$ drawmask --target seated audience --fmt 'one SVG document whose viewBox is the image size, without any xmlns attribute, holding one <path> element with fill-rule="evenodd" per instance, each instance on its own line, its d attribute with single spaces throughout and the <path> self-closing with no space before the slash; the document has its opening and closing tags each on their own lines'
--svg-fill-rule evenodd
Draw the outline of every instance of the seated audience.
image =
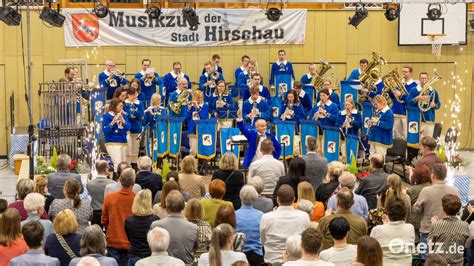
<svg viewBox="0 0 474 266">
<path fill-rule="evenodd" d="M 253 205 L 254 208 L 264 213 L 265 213 L 269 212 L 273 210 L 273 200 L 269 198 L 262 195 L 262 193 L 264 189 L 264 184 L 262 179 L 258 176 L 254 176 L 254 177 L 250 179 L 249 184 L 255 188 L 258 194 L 258 197 Z"/>
<path fill-rule="evenodd" d="M 35 221 L 29 221 L 28 223 L 24 224 L 21 231 L 23 236 L 24 240 L 28 246 L 29 250 L 23 255 L 11 259 L 10 264 L 12 266 L 30 265 L 45 266 L 59 266 L 60 264 L 59 260 L 55 258 L 45 255 L 44 251 L 42 248 L 42 242 L 44 238 L 44 231 L 43 227 L 39 222 Z"/>
<path fill-rule="evenodd" d="M 95 164 L 96 170 L 98 174 L 93 180 L 88 181 L 86 187 L 89 192 L 91 196 L 91 206 L 93 210 L 92 224 L 96 224 L 102 226 L 100 222 L 102 211 L 102 207 L 104 200 L 105 189 L 108 184 L 112 184 L 117 183 L 110 179 L 109 180 L 108 162 L 104 160 L 98 160 Z"/>
<path fill-rule="evenodd" d="M 425 261 L 425 265 L 428 266 L 448 266 L 448 264 L 445 258 L 438 254 L 434 253 L 429 253 Z"/>
<path fill-rule="evenodd" d="M 383 253 L 380 245 L 377 240 L 371 237 L 367 236 L 363 236 L 358 239 L 357 244 L 357 254 L 354 265 L 369 266 L 367 265 L 374 266 L 383 266 Z"/>
<path fill-rule="evenodd" d="M 301 235 L 292 235 L 287 238 L 286 243 L 286 248 L 283 253 L 283 262 L 285 263 L 289 261 L 295 261 L 301 259 L 302 254 L 301 247 Z"/>
<path fill-rule="evenodd" d="M 180 169 L 182 170 L 179 174 L 179 183 L 182 191 L 188 193 L 190 198 L 194 198 L 198 199 L 205 194 L 205 188 L 202 176 L 195 174 L 197 170 L 197 165 L 198 167 L 197 160 L 191 155 L 187 155 L 181 162 Z"/>
<path fill-rule="evenodd" d="M 411 209 L 418 199 L 420 193 L 423 188 L 430 185 L 431 173 L 430 169 L 423 165 L 414 168 L 410 179 L 412 186 L 408 188 L 406 192 L 409 197 L 411 202 Z M 407 222 L 414 225 L 415 231 L 415 243 L 419 243 L 419 234 L 420 224 L 422 217 L 421 213 L 410 212 L 407 218 Z"/>
<path fill-rule="evenodd" d="M 16 190 L 17 194 L 16 196 L 17 200 L 13 202 L 8 205 L 8 208 L 14 208 L 18 210 L 19 212 L 21 221 L 27 219 L 28 215 L 27 211 L 26 211 L 24 206 L 24 202 L 23 202 L 26 196 L 34 191 L 34 183 L 31 179 L 25 178 L 21 178 L 23 179 L 19 179 L 16 186 Z M 43 219 L 48 219 L 48 215 L 45 211 L 41 215 L 42 220 Z"/>
<path fill-rule="evenodd" d="M 55 198 L 49 193 L 48 188 L 48 180 L 47 176 L 43 175 L 36 175 L 34 179 L 34 184 L 35 184 L 34 188 L 34 192 L 43 195 L 45 198 L 45 205 L 44 207 L 47 214 L 49 212 L 49 208 L 52 202 Z"/>
<path fill-rule="evenodd" d="M 324 203 L 327 207 L 327 202 L 329 198 L 333 195 L 337 194 L 339 183 L 338 179 L 343 172 L 345 167 L 343 163 L 335 161 L 328 164 L 328 172 L 324 183 L 322 183 L 317 187 L 316 192 L 316 200 Z"/>
<path fill-rule="evenodd" d="M 212 229 L 211 225 L 207 222 L 203 220 L 204 216 L 204 209 L 202 205 L 200 200 L 196 199 L 192 199 L 187 202 L 184 211 L 184 215 L 187 220 L 192 223 L 198 226 L 198 233 L 197 242 L 193 252 L 194 264 L 198 262 L 200 256 L 204 253 L 208 252 L 208 248 L 210 243 L 212 233 Z"/>
<path fill-rule="evenodd" d="M 328 216 L 323 217 L 320 221 L 318 228 L 323 234 L 323 249 L 327 249 L 333 246 L 334 242 L 329 230 L 329 223 L 336 217 L 344 217 L 349 223 L 351 228 L 348 235 L 347 242 L 350 244 L 355 244 L 359 238 L 367 234 L 367 224 L 365 220 L 359 216 L 352 214 L 350 210 L 354 203 L 353 196 L 353 192 L 346 188 L 345 188 L 337 193 L 337 209 L 336 213 Z"/>
<path fill-rule="evenodd" d="M 240 208 L 241 204 L 239 196 L 240 191 L 244 184 L 244 177 L 242 172 L 238 171 L 238 161 L 235 155 L 231 152 L 226 152 L 222 157 L 219 163 L 219 169 L 214 171 L 212 178 L 212 180 L 219 179 L 223 181 L 226 185 L 226 191 L 223 200 L 232 202 L 234 209 L 237 210 Z"/>
<path fill-rule="evenodd" d="M 436 150 L 438 144 L 434 138 L 430 136 L 424 136 L 420 141 L 420 149 L 419 151 L 422 156 L 423 157 L 419 160 L 418 160 L 415 166 L 415 168 L 416 168 L 422 165 L 426 166 L 430 170 L 434 164 L 443 163 L 444 163 L 444 161 L 438 157 L 435 150 Z"/>
<path fill-rule="evenodd" d="M 117 172 L 116 179 L 114 179 L 116 182 L 107 185 L 104 192 L 104 200 L 110 191 L 111 192 L 115 192 L 120 190 L 123 188 L 119 180 L 120 177 L 123 170 L 127 169 L 132 167 L 126 162 L 120 162 L 117 168 Z M 132 192 L 137 193 L 142 189 L 140 185 L 136 184 L 134 184 L 132 188 Z"/>
<path fill-rule="evenodd" d="M 78 181 L 80 185 L 80 194 L 84 190 L 82 185 L 81 176 L 75 173 L 71 173 L 70 170 L 71 159 L 69 155 L 65 154 L 61 154 L 57 156 L 56 164 L 57 172 L 48 175 L 48 190 L 51 195 L 56 199 L 64 199 L 63 187 L 65 186 L 66 181 L 70 179 L 74 179 Z"/>
<path fill-rule="evenodd" d="M 71 209 L 74 213 L 76 217 L 77 221 L 79 225 L 78 233 L 81 234 L 85 228 L 89 225 L 89 221 L 91 220 L 93 211 L 89 200 L 82 200 L 79 194 L 81 187 L 79 181 L 72 179 L 67 180 L 64 186 L 64 193 L 65 197 L 60 199 L 56 198 L 52 203 L 50 207 L 50 211 L 49 215 L 53 220 L 59 212 L 65 209 Z"/>
<path fill-rule="evenodd" d="M 132 215 L 125 219 L 125 230 L 129 243 L 130 241 L 129 265 L 133 265 L 140 259 L 150 256 L 151 252 L 146 242 L 147 233 L 151 225 L 155 221 L 160 218 L 152 213 L 152 194 L 149 189 L 145 189 L 138 192 L 135 196 L 132 206 Z M 139 160 L 139 166 L 140 164 L 140 158 Z"/>
<path fill-rule="evenodd" d="M 171 256 L 179 259 L 187 264 L 191 264 L 193 261 L 193 251 L 195 246 L 196 246 L 198 234 L 198 226 L 188 221 L 183 217 L 182 212 L 185 207 L 185 202 L 182 193 L 178 191 L 171 191 L 166 198 L 166 203 L 168 215 L 165 219 L 156 221 L 152 223 L 151 228 L 160 227 L 165 229 L 169 232 L 170 238 L 170 243 L 168 248 L 168 252 Z"/>
<path fill-rule="evenodd" d="M 260 238 L 265 251 L 264 256 L 265 263 L 282 263 L 282 254 L 285 248 L 286 239 L 290 236 L 296 234 L 301 234 L 306 228 L 310 227 L 310 220 L 308 214 L 299 210 L 294 209 L 292 206 L 295 198 L 295 194 L 291 186 L 285 184 L 279 188 L 277 195 L 278 208 L 274 211 L 267 213 L 263 215 L 260 224 Z"/>
<path fill-rule="evenodd" d="M 385 224 L 375 226 L 372 230 L 370 236 L 378 241 L 383 251 L 383 265 L 411 265 L 412 257 L 411 248 L 414 247 L 415 241 L 415 235 L 414 228 L 412 224 L 405 223 L 406 211 L 405 201 L 396 196 L 391 196 L 385 205 L 385 212 L 389 219 L 383 223 Z"/>
<path fill-rule="evenodd" d="M 297 188 L 299 183 L 305 181 L 310 182 L 305 176 L 306 166 L 304 161 L 301 157 L 296 157 L 291 160 L 289 165 L 288 174 L 280 177 L 276 185 L 275 184 L 275 189 L 273 193 L 273 201 L 276 206 L 276 200 L 278 189 L 284 184 L 290 185 L 295 193 L 295 199 L 298 200 L 298 192 Z"/>
<path fill-rule="evenodd" d="M 305 266 L 309 265 L 334 266 L 334 264 L 323 260 L 319 258 L 319 252 L 321 248 L 322 239 L 322 235 L 320 231 L 314 228 L 309 228 L 304 230 L 301 236 L 301 248 L 302 254 L 301 258 L 295 261 L 290 261 L 284 264 L 285 266 L 296 265 L 300 265 Z"/>
<path fill-rule="evenodd" d="M 198 264 L 199 266 L 220 265 L 230 265 L 237 261 L 247 261 L 245 254 L 241 252 L 236 252 L 232 250 L 232 246 L 235 233 L 234 229 L 231 225 L 223 223 L 214 228 L 212 235 L 209 252 L 201 255 Z"/>
<path fill-rule="evenodd" d="M 467 222 L 459 220 L 456 216 L 461 207 L 461 204 L 459 196 L 451 194 L 447 194 L 442 197 L 442 206 L 445 216 L 436 217 L 432 217 L 433 222 L 429 234 L 428 239 L 429 243 L 433 243 L 437 250 L 429 252 L 437 253 L 447 260 L 448 265 L 464 265 L 464 250 L 457 249 L 453 251 L 452 247 L 464 247 L 465 244 L 470 235 L 469 226 Z"/>
<path fill-rule="evenodd" d="M 369 210 L 368 205 L 366 200 L 363 196 L 353 193 L 354 199 L 354 203 L 351 209 L 351 213 L 362 217 L 367 220 Z M 340 189 L 345 188 L 349 189 L 351 191 L 355 190 L 356 179 L 355 175 L 349 172 L 343 172 L 338 180 Z M 329 199 L 327 205 L 327 209 L 331 211 L 336 211 L 337 207 L 337 199 L 336 195 L 332 195 Z"/>
<path fill-rule="evenodd" d="M 243 250 L 248 260 L 251 265 L 263 265 L 263 254 L 262 245 L 260 241 L 260 223 L 263 213 L 252 206 L 258 198 L 257 192 L 253 186 L 245 185 L 240 192 L 240 196 L 242 204 L 241 208 L 235 212 L 237 225 L 236 230 L 237 232 L 242 233 L 246 236 L 245 243 Z"/>
<path fill-rule="evenodd" d="M 377 208 L 377 196 L 385 187 L 387 183 L 387 174 L 383 171 L 384 164 L 384 160 L 383 155 L 379 154 L 374 154 L 370 156 L 370 170 L 371 174 L 363 178 L 360 183 L 358 187 L 355 191 L 355 193 L 364 197 L 367 201 L 368 206 L 369 210 Z"/>
<path fill-rule="evenodd" d="M 179 266 L 183 266 L 185 265 L 183 261 L 174 257 L 168 255 L 167 251 L 170 243 L 170 235 L 167 230 L 160 227 L 156 227 L 147 232 L 147 242 L 149 246 L 152 253 L 149 257 L 140 260 L 134 265 L 138 266 L 159 265 Z"/>
<path fill-rule="evenodd" d="M 323 183 L 323 181 L 327 174 L 328 170 L 328 162 L 326 158 L 318 155 L 317 152 L 317 140 L 314 136 L 309 136 L 306 140 L 306 145 L 307 153 L 302 157 L 306 164 L 306 176 L 310 181 L 315 191 L 316 191 L 319 185 Z"/>
<path fill-rule="evenodd" d="M 7 200 L 6 200 L 2 198 L 0 198 L 0 215 L 8 208 L 8 204 Z"/>
<path fill-rule="evenodd" d="M 59 260 L 61 265 L 69 265 L 71 259 L 76 257 L 80 255 L 80 245 L 81 235 L 77 233 L 79 226 L 75 215 L 73 211 L 69 209 L 64 209 L 57 214 L 53 224 L 56 234 L 51 234 L 48 236 L 44 245 L 45 253 L 46 255 L 60 259 Z"/>
<path fill-rule="evenodd" d="M 161 198 L 159 203 L 155 204 L 153 207 L 153 213 L 161 219 L 163 219 L 167 217 L 168 213 L 166 209 L 166 198 L 169 193 L 170 192 L 174 190 L 179 191 L 180 191 L 180 189 L 179 185 L 176 181 L 172 180 L 168 180 L 163 187 L 163 189 L 160 194 Z"/>
<path fill-rule="evenodd" d="M 74 266 L 79 265 L 79 262 L 85 257 L 91 257 L 97 259 L 101 266 L 116 266 L 118 265 L 115 259 L 110 257 L 106 257 L 106 242 L 104 234 L 101 228 L 97 225 L 92 225 L 85 229 L 80 241 L 80 257 L 72 259 L 69 265 Z"/>
<path fill-rule="evenodd" d="M 160 192 L 163 186 L 162 178 L 159 174 L 152 172 L 152 161 L 150 157 L 146 156 L 141 156 L 143 157 L 138 158 L 138 162 L 137 164 L 139 172 L 137 173 L 135 183 L 140 185 L 142 189 L 149 189 L 152 194 L 152 200 L 159 190 Z"/>
<path fill-rule="evenodd" d="M 40 215 L 44 212 L 45 198 L 41 194 L 37 193 L 31 193 L 26 196 L 24 203 L 24 207 L 28 214 L 28 218 L 20 223 L 22 227 L 27 223 L 31 221 L 35 221 L 40 223 L 43 227 L 43 231 L 44 241 L 51 233 L 55 233 L 53 225 L 51 221 L 46 219 L 41 219 Z"/>
<path fill-rule="evenodd" d="M 13 208 L 7 208 L 0 217 L 0 265 L 10 265 L 10 260 L 16 257 L 20 256 L 28 252 L 28 246 L 23 237 L 20 225 L 20 215 L 17 209 Z"/>
<path fill-rule="evenodd" d="M 324 215 L 324 204 L 321 202 L 316 201 L 315 197 L 315 193 L 313 187 L 309 182 L 303 181 L 298 184 L 297 189 L 298 198 L 296 203 L 294 204 L 295 208 L 301 200 L 307 200 L 313 204 L 313 207 L 309 214 L 312 222 L 318 222 Z"/>
<path fill-rule="evenodd" d="M 214 228 L 214 224 L 216 215 L 218 208 L 222 205 L 226 205 L 233 206 L 232 202 L 222 200 L 226 190 L 225 182 L 219 179 L 214 179 L 209 185 L 209 194 L 211 195 L 211 199 L 201 198 L 201 202 L 204 208 L 204 220 L 210 224 Z"/>
<path fill-rule="evenodd" d="M 234 229 L 235 231 L 236 227 L 236 217 L 235 212 L 232 206 L 226 205 L 221 205 L 218 209 L 216 213 L 216 217 L 214 223 L 214 227 L 216 227 L 220 224 L 227 223 L 225 224 L 230 224 Z M 246 237 L 244 233 L 237 232 L 234 237 L 234 241 L 232 246 L 232 250 L 240 252 L 242 252 L 244 248 Z"/>
<path fill-rule="evenodd" d="M 329 224 L 329 231 L 334 241 L 334 245 L 328 249 L 321 251 L 320 256 L 321 259 L 338 265 L 350 265 L 354 258 L 357 254 L 357 246 L 352 244 L 348 244 L 347 240 L 350 229 L 350 225 L 348 220 L 343 217 L 334 217 Z"/>
</svg>

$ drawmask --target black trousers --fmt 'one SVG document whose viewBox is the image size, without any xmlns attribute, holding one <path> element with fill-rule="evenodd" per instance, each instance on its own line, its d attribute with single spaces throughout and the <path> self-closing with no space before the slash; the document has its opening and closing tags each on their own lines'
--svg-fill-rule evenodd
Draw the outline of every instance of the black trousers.
<svg viewBox="0 0 474 266">
<path fill-rule="evenodd" d="M 91 222 L 91 224 L 95 224 L 99 225 L 102 229 L 103 228 L 101 222 L 101 218 L 102 210 L 93 210 L 93 216 Z"/>
<path fill-rule="evenodd" d="M 256 253 L 252 251 L 247 251 L 249 252 L 244 252 L 250 265 L 253 266 L 259 266 L 264 265 L 264 263 L 263 256 L 259 255 Z"/>
</svg>

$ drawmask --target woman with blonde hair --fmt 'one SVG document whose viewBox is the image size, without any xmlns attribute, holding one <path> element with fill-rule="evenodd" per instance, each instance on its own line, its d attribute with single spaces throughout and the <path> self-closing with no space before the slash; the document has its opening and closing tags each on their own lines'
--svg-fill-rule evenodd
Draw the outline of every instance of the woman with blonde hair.
<svg viewBox="0 0 474 266">
<path fill-rule="evenodd" d="M 374 106 L 375 106 L 376 112 L 374 112 L 373 116 L 369 121 L 370 126 L 368 134 L 371 155 L 376 153 L 385 156 L 388 148 L 390 148 L 393 144 L 393 135 L 394 115 L 392 111 L 388 105 L 385 98 L 381 95 L 377 95 L 372 101 Z"/>
<path fill-rule="evenodd" d="M 226 185 L 226 191 L 223 200 L 232 202 L 235 210 L 239 209 L 241 205 L 240 195 L 239 194 L 241 189 L 244 185 L 244 177 L 242 172 L 238 171 L 238 160 L 236 156 L 231 152 L 226 152 L 222 157 L 219 163 L 219 168 L 213 172 L 212 180 L 219 179 L 223 181 Z"/>
<path fill-rule="evenodd" d="M 168 180 L 164 185 L 162 190 L 160 194 L 160 202 L 154 205 L 153 208 L 153 213 L 161 219 L 167 218 L 168 214 L 168 213 L 166 209 L 166 198 L 169 193 L 173 190 L 175 190 L 180 191 L 180 187 L 178 183 L 177 182 L 173 180 Z"/>
<path fill-rule="evenodd" d="M 195 127 L 195 121 L 198 120 L 209 119 L 210 114 L 209 110 L 209 106 L 208 104 L 204 102 L 204 96 L 202 92 L 198 90 L 193 92 L 192 100 L 188 105 L 187 119 L 188 129 L 188 133 L 190 134 L 194 134 L 196 130 Z"/>
<path fill-rule="evenodd" d="M 150 256 L 151 252 L 147 242 L 147 234 L 151 225 L 154 221 L 159 220 L 158 216 L 153 214 L 152 205 L 152 194 L 149 188 L 138 192 L 135 196 L 132 206 L 132 215 L 127 218 L 124 225 L 126 234 L 131 246 L 129 256 L 129 265 L 134 265 L 140 259 Z"/>
<path fill-rule="evenodd" d="M 192 155 L 188 155 L 182 160 L 180 165 L 181 171 L 179 174 L 179 180 L 180 186 L 183 192 L 187 192 L 189 194 L 190 198 L 194 198 L 198 199 L 206 193 L 204 183 L 202 179 L 202 176 L 195 174 L 198 166 L 197 161 Z"/>
<path fill-rule="evenodd" d="M 45 254 L 52 257 L 58 258 L 62 266 L 63 265 L 69 265 L 70 261 L 74 258 L 80 256 L 80 247 L 81 235 L 77 233 L 79 227 L 76 216 L 71 209 L 67 208 L 59 212 L 56 216 L 53 223 L 56 234 L 50 234 L 47 238 L 44 247 Z"/>
<path fill-rule="evenodd" d="M 210 224 L 203 220 L 204 216 L 204 209 L 199 199 L 192 199 L 186 203 L 184 211 L 184 215 L 187 220 L 192 223 L 196 224 L 198 227 L 198 233 L 197 242 L 194 249 L 193 254 L 195 264 L 199 259 L 202 254 L 208 252 L 208 248 L 210 243 L 212 233 L 212 229 Z"/>
<path fill-rule="evenodd" d="M 46 175 L 36 175 L 34 179 L 34 184 L 35 184 L 34 188 L 34 192 L 38 193 L 44 196 L 45 198 L 45 204 L 44 209 L 48 214 L 49 210 L 51 204 L 55 198 L 48 192 L 48 179 Z"/>
<path fill-rule="evenodd" d="M 0 215 L 0 265 L 9 265 L 12 258 L 25 254 L 29 249 L 21 234 L 20 219 L 20 215 L 18 210 L 14 208 L 9 208 Z"/>
<path fill-rule="evenodd" d="M 342 162 L 334 161 L 328 164 L 328 173 L 326 177 L 325 183 L 320 184 L 316 189 L 316 200 L 324 203 L 325 207 L 328 199 L 333 195 L 337 194 L 337 189 L 339 185 L 339 180 L 338 182 L 339 176 L 343 173 L 345 166 Z"/>
<path fill-rule="evenodd" d="M 211 239 L 210 248 L 208 253 L 202 254 L 198 262 L 198 266 L 217 266 L 230 265 L 235 262 L 239 261 L 243 261 L 247 262 L 247 259 L 244 253 L 240 252 L 236 252 L 232 250 L 232 245 L 234 241 L 235 233 L 234 229 L 231 225 L 223 223 L 214 228 Z"/>
<path fill-rule="evenodd" d="M 311 213 L 310 214 L 310 220 L 313 222 L 319 222 L 319 221 L 324 215 L 324 205 L 322 202 L 316 201 L 315 194 L 313 187 L 309 182 L 303 181 L 305 182 L 300 182 L 297 187 L 298 201 L 292 205 L 296 208 L 298 204 L 301 200 L 307 200 L 312 203 L 314 207 L 313 208 Z"/>
<path fill-rule="evenodd" d="M 227 118 L 227 111 L 235 109 L 234 102 L 232 99 L 232 95 L 229 94 L 228 89 L 226 85 L 224 80 L 219 80 L 216 85 L 216 89 L 212 95 L 209 102 L 211 113 L 217 118 Z"/>
</svg>

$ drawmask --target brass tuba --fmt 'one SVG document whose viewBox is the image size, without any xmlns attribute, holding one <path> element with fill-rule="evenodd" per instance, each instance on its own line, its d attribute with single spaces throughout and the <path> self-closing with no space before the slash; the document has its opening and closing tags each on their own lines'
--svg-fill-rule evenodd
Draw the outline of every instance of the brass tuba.
<svg viewBox="0 0 474 266">
<path fill-rule="evenodd" d="M 322 87 L 324 80 L 324 76 L 329 70 L 334 68 L 329 62 L 322 60 L 320 62 L 320 66 L 315 76 L 311 79 L 310 84 L 314 86 L 316 90 L 317 90 Z"/>
<path fill-rule="evenodd" d="M 443 78 L 435 71 L 432 78 L 422 87 L 420 93 L 419 91 L 419 96 L 427 96 L 430 98 L 426 101 L 421 101 L 423 100 L 418 101 L 418 106 L 420 110 L 420 111 L 425 112 L 430 110 L 431 109 L 430 104 L 433 99 L 435 95 L 435 92 L 430 93 L 430 91 L 429 90 L 434 83 Z"/>
<path fill-rule="evenodd" d="M 388 93 L 388 90 L 392 91 L 392 93 L 398 102 L 403 103 L 405 102 L 401 98 L 409 94 L 400 78 L 397 67 L 381 78 L 383 82 L 385 87 L 383 93 L 382 91 L 382 96 L 384 96 L 391 107 L 393 103 Z M 402 94 L 398 97 L 395 96 L 395 91 L 398 91 Z"/>
<path fill-rule="evenodd" d="M 387 63 L 385 59 L 379 54 L 375 52 L 372 52 L 372 60 L 368 65 L 365 71 L 360 75 L 358 79 L 361 83 L 367 87 L 371 85 L 380 78 L 380 66 L 384 65 Z"/>
<path fill-rule="evenodd" d="M 171 109 L 175 114 L 180 115 L 181 113 L 181 106 L 186 103 L 187 105 L 188 101 L 189 92 L 186 90 L 185 90 L 178 96 L 177 102 L 170 102 L 169 104 Z"/>
</svg>

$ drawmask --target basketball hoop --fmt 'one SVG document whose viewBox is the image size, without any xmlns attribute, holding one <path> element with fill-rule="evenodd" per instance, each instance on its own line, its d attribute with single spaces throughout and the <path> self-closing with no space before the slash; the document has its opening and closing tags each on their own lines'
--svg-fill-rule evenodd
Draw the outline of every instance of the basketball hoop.
<svg viewBox="0 0 474 266">
<path fill-rule="evenodd" d="M 439 58 L 441 56 L 441 52 L 444 38 L 446 35 L 447 34 L 427 34 L 428 38 L 429 38 L 432 45 L 432 54 Z"/>
</svg>

